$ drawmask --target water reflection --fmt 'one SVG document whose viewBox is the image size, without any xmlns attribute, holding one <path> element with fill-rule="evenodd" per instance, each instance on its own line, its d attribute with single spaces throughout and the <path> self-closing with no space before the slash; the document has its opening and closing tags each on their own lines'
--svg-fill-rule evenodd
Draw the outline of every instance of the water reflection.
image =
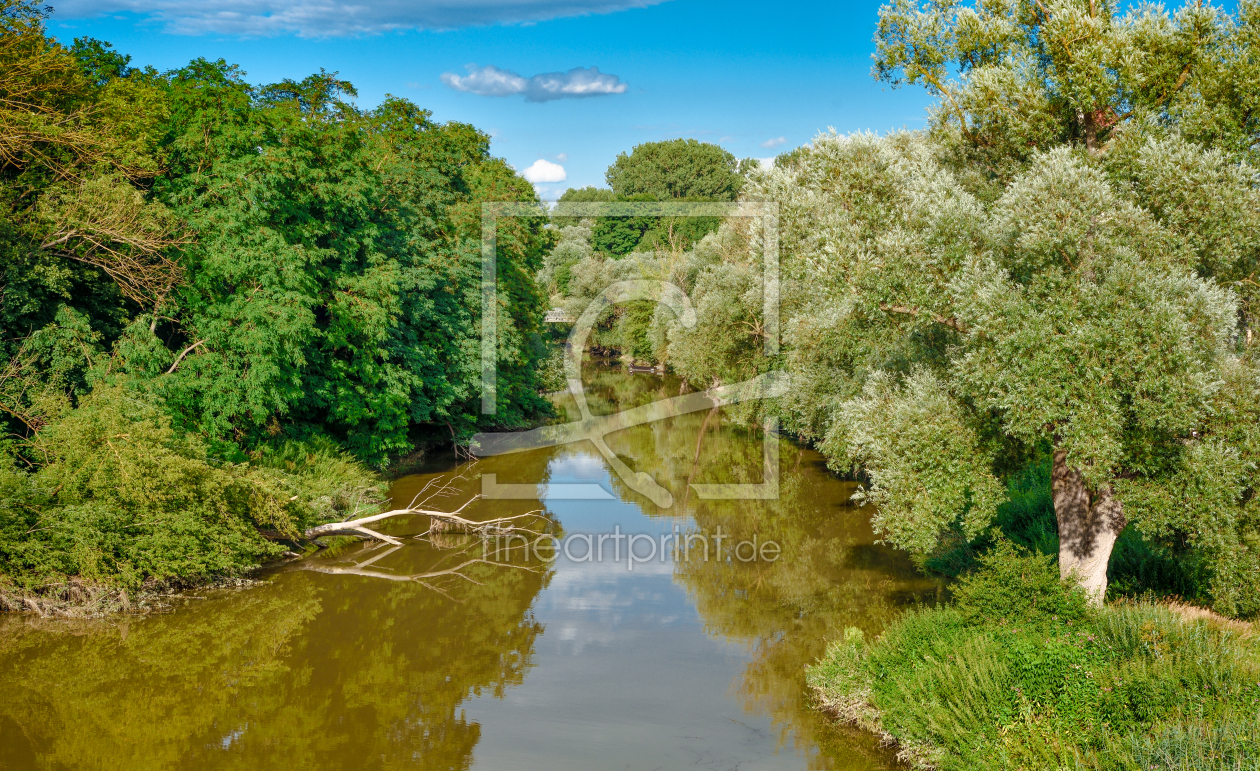
<svg viewBox="0 0 1260 771">
<path fill-rule="evenodd" d="M 381 579 L 438 573 L 479 555 L 480 541 L 445 533 L 395 549 L 367 545 L 320 558 L 315 567 L 339 572 L 288 569 L 272 573 L 260 587 L 200 594 L 168 615 L 73 624 L 0 617 L 0 768 L 198 769 L 203 768 L 575 768 L 891 768 L 891 758 L 868 737 L 837 730 L 808 708 L 802 669 L 847 625 L 875 633 L 903 605 L 934 599 L 937 588 L 892 551 L 874 546 L 867 514 L 846 504 L 851 487 L 826 472 L 817 454 L 782 442 L 779 501 L 700 501 L 686 494 L 687 483 L 760 483 L 763 438 L 719 412 L 690 414 L 608 435 L 608 444 L 633 470 L 645 472 L 674 495 L 674 506 L 663 510 L 622 485 L 592 448 L 571 446 L 486 459 L 480 467 L 503 483 L 536 484 L 545 499 L 550 484 L 596 483 L 613 494 L 608 501 L 544 499 L 557 533 L 672 533 L 675 528 L 776 541 L 783 551 L 777 562 L 664 558 L 645 563 L 514 558 L 511 566 L 479 563 L 423 582 Z M 604 414 L 679 393 L 676 380 L 595 367 L 587 375 L 591 411 Z M 539 507 L 539 501 L 494 500 L 473 503 L 473 517 L 509 516 Z M 437 462 L 432 473 L 400 480 L 393 492 L 403 504 L 447 464 Z M 397 522 L 390 534 L 418 535 L 429 522 Z M 466 496 L 480 488 L 474 475 L 459 492 Z"/>
<path fill-rule="evenodd" d="M 749 735 L 764 729 L 769 736 L 754 742 L 759 753 L 778 752 L 775 762 L 763 759 L 739 767 L 888 768 L 893 759 L 869 737 L 836 727 L 810 708 L 803 677 L 804 666 L 821 656 L 827 642 L 852 625 L 874 635 L 907 604 L 936 601 L 940 586 L 918 574 L 905 556 L 875 544 L 869 525 L 870 513 L 848 504 L 854 486 L 828 473 L 820 455 L 778 438 L 781 463 L 780 498 L 773 501 L 702 501 L 685 494 L 689 482 L 755 484 L 762 481 L 762 432 L 737 428 L 721 412 L 693 414 L 609 436 L 609 445 L 637 471 L 645 471 L 676 497 L 673 509 L 661 510 L 611 477 L 604 483 L 666 527 L 674 521 L 698 533 L 726 532 L 729 545 L 745 540 L 774 541 L 783 551 L 776 562 L 704 559 L 699 553 L 674 562 L 669 578 L 686 593 L 686 603 L 705 632 L 730 656 L 735 648 L 740 661 L 724 695 L 739 704 L 741 716 L 713 708 L 711 717 L 744 724 Z M 671 378 L 621 374 L 615 368 L 591 368 L 587 393 L 595 411 L 609 412 L 679 393 L 679 383 Z M 552 504 L 567 529 L 574 513 Z M 693 705 L 668 688 L 662 695 L 683 701 L 683 712 Z M 605 526 L 621 521 L 626 518 L 605 515 Z M 720 753 L 710 753 L 705 762 L 713 762 Z M 602 504 L 592 504 L 587 512 L 599 511 Z"/>
<path fill-rule="evenodd" d="M 0 670 L 4 676 L 0 720 L 5 725 L 0 767 L 101 769 L 274 768 L 328 769 L 391 768 L 451 769 L 468 767 L 481 730 L 461 713 L 460 704 L 475 694 L 500 694 L 523 681 L 542 627 L 528 610 L 547 575 L 475 564 L 457 585 L 436 587 L 306 571 L 277 574 L 264 585 L 189 601 L 168 616 L 72 625 L 11 618 L 0 621 Z M 441 550 L 416 545 L 374 565 L 395 572 L 429 572 L 444 560 Z M 337 561 L 357 558 L 355 549 Z"/>
</svg>

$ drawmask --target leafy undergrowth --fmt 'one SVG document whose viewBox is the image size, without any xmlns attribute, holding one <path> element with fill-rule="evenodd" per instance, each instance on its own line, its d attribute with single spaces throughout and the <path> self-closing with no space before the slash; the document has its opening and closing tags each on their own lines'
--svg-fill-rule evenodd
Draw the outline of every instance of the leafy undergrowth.
<svg viewBox="0 0 1260 771">
<path fill-rule="evenodd" d="M 329 440 L 278 441 L 237 462 L 217 458 L 196 435 L 175 431 L 167 414 L 151 399 L 123 387 L 103 387 L 81 400 L 78 408 L 55 411 L 36 436 L 0 455 L 0 608 L 66 615 L 76 607 L 87 614 L 134 607 L 136 597 L 235 579 L 289 547 L 281 544 L 311 525 L 378 509 L 383 497 L 382 481 Z"/>
<path fill-rule="evenodd" d="M 1019 554 L 1007 543 L 981 559 L 982 568 L 959 583 L 955 605 L 909 611 L 872 643 L 851 628 L 808 673 L 822 707 L 843 720 L 875 732 L 896 743 L 904 760 L 917 767 L 943 769 L 1095 769 L 1118 770 L 1260 769 L 1260 645 L 1250 626 L 1182 606 L 1128 600 L 1090 609 L 1081 593 L 1058 579 L 1057 567 L 1050 558 Z"/>
<path fill-rule="evenodd" d="M 1042 454 L 1008 477 L 1005 503 L 999 507 L 994 530 L 971 542 L 959 533 L 950 533 L 933 553 L 916 557 L 928 573 L 954 578 L 976 568 L 978 557 L 993 546 L 995 533 L 1035 553 L 1054 555 L 1058 553 L 1059 542 L 1051 488 L 1051 458 Z M 1132 525 L 1121 531 L 1109 561 L 1107 599 L 1148 598 L 1177 599 L 1208 606 L 1223 604 L 1210 590 L 1211 580 L 1203 554 L 1188 544 L 1177 545 L 1155 541 Z M 1222 612 L 1230 612 L 1230 607 L 1217 607 Z"/>
</svg>

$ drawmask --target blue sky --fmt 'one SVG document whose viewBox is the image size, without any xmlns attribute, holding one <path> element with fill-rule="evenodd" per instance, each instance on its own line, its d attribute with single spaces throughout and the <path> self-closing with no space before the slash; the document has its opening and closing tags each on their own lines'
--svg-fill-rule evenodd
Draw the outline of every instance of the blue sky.
<svg viewBox="0 0 1260 771">
<path fill-rule="evenodd" d="M 492 134 L 492 151 L 523 171 L 540 160 L 563 168 L 563 173 L 543 163 L 539 193 L 550 199 L 570 186 L 604 185 L 603 172 L 618 154 L 640 143 L 678 137 L 718 143 L 738 157 L 768 157 L 804 143 L 830 126 L 842 132 L 922 127 L 928 98 L 919 88 L 890 89 L 869 76 L 878 0 L 818 3 L 718 2 L 701 0 L 385 0 L 356 8 L 319 0 L 52 0 L 55 9 L 48 31 L 66 42 L 81 34 L 107 40 L 137 63 L 168 70 L 199 56 L 240 64 L 254 84 L 301 77 L 325 67 L 357 85 L 361 107 L 372 107 L 387 93 L 407 98 L 432 111 L 436 120 L 464 120 Z"/>
</svg>

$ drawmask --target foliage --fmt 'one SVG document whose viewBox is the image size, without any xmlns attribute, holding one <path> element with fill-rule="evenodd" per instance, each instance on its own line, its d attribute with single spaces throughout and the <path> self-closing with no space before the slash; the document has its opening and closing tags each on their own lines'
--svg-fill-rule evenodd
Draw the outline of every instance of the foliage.
<svg viewBox="0 0 1260 771">
<path fill-rule="evenodd" d="M 542 268 L 539 273 L 538 282 L 554 299 L 553 304 L 562 303 L 565 296 L 569 293 L 573 267 L 578 263 L 590 257 L 593 252 L 591 243 L 592 233 L 595 223 L 593 219 L 579 219 L 576 224 L 559 227 L 559 236 L 556 244 L 544 259 Z"/>
<path fill-rule="evenodd" d="M 880 9 L 873 74 L 892 85 L 919 84 L 941 99 L 931 115 L 933 128 L 959 156 L 975 166 L 969 173 L 974 185 L 987 187 L 1012 178 L 1029 158 L 1062 143 L 1080 143 L 1091 150 L 1102 149 L 1137 124 L 1152 123 L 1176 126 L 1186 140 L 1253 161 L 1260 124 L 1254 114 L 1258 4 L 1244 0 L 1232 16 L 1219 7 L 1191 2 L 1171 13 L 1156 3 L 1128 8 L 1086 0 L 965 4 L 894 0 Z"/>
<path fill-rule="evenodd" d="M 682 138 L 636 145 L 630 153 L 620 153 L 604 175 L 614 193 L 629 200 L 634 196 L 647 195 L 652 200 L 697 200 L 730 201 L 735 199 L 743 184 L 737 159 L 717 145 Z"/>
<path fill-rule="evenodd" d="M 552 213 L 552 222 L 558 229 L 578 225 L 580 219 L 571 214 L 572 204 L 625 202 L 632 203 L 704 201 L 734 201 L 753 168 L 739 162 L 721 147 L 691 139 L 679 139 L 638 145 L 629 154 L 621 152 L 605 174 L 611 190 L 592 187 L 566 190 Z M 616 259 L 637 252 L 687 249 L 718 227 L 720 220 L 712 216 L 700 217 L 644 214 L 632 216 L 600 216 L 592 218 L 590 244 L 597 250 Z"/>
<path fill-rule="evenodd" d="M 578 225 L 585 215 L 570 215 L 571 207 L 565 204 L 605 203 L 613 201 L 616 195 L 612 190 L 591 186 L 581 188 L 569 188 L 560 196 L 551 214 L 551 221 L 556 227 L 561 228 L 569 226 Z"/>
<path fill-rule="evenodd" d="M 121 384 L 97 387 L 73 409 L 65 410 L 29 441 L 29 453 L 42 460 L 34 474 L 17 469 L 11 456 L 4 470 L 0 571 L 19 586 L 34 587 L 67 576 L 133 588 L 146 581 L 193 580 L 239 573 L 281 549 L 261 538 L 260 530 L 288 535 L 336 511 L 335 498 L 358 497 L 354 503 L 366 508 L 380 503 L 380 489 L 365 468 L 343 457 L 336 446 L 311 447 L 299 461 L 280 472 L 275 463 L 257 465 L 214 462 L 197 436 L 175 431 L 160 405 Z M 290 446 L 290 455 L 303 452 Z"/>
<path fill-rule="evenodd" d="M 372 461 L 409 449 L 409 425 L 434 421 L 459 423 L 461 431 L 471 428 L 477 327 L 480 217 L 475 201 L 532 198 L 532 191 L 500 161 L 488 158 L 488 138 L 465 125 L 432 125 L 427 112 L 394 98 L 361 115 L 339 100 L 345 86 L 327 74 L 262 90 L 263 109 L 253 108 L 248 89 L 220 66 L 201 62 L 175 74 L 176 92 L 188 101 L 175 158 L 187 170 L 160 189 L 186 211 L 200 238 L 188 255 L 190 282 L 182 297 L 188 309 L 183 337 L 205 344 L 182 368 L 171 398 L 205 431 L 256 430 L 276 415 L 328 427 L 360 455 Z M 532 392 L 522 393 L 520 379 L 533 350 L 542 302 L 531 281 L 547 240 L 537 227 L 517 219 L 500 233 L 500 297 L 507 301 L 500 327 L 503 338 L 502 421 L 510 424 L 540 406 Z M 205 112 L 199 102 L 203 82 L 239 95 L 242 107 L 224 116 L 217 105 Z M 207 152 L 198 138 L 211 119 L 221 146 Z M 224 199 L 217 190 L 231 179 L 242 195 Z M 253 199 L 274 202 L 268 207 L 253 206 Z"/>
<path fill-rule="evenodd" d="M 901 747 L 902 755 L 917 766 L 950 769 L 1058 768 L 1068 769 L 1253 768 L 1260 764 L 1256 751 L 1256 705 L 1260 703 L 1260 651 L 1253 634 L 1227 622 L 1178 614 L 1167 606 L 1142 602 L 1111 605 L 1085 616 L 1049 618 L 1029 604 L 1018 607 L 1017 597 L 999 592 L 1005 568 L 999 564 L 979 580 L 995 591 L 966 594 L 970 609 L 943 607 L 908 612 L 871 644 L 855 629 L 833 644 L 807 675 L 822 704 L 849 720 L 883 734 Z M 1046 586 L 1060 579 L 1034 557 L 1024 566 L 1041 573 Z M 1010 567 L 1021 561 L 1008 555 L 1004 558 Z M 1083 596 L 1071 604 L 1083 612 Z"/>
<path fill-rule="evenodd" d="M 954 587 L 953 594 L 958 611 L 967 624 L 980 625 L 994 618 L 1013 624 L 1042 624 L 1052 621 L 1079 622 L 1087 616 L 1087 599 L 1080 587 L 1062 578 L 1053 558 L 1049 555 L 1021 553 L 1010 541 L 999 539 L 993 549 L 980 556 L 978 569 L 960 580 Z"/>
<path fill-rule="evenodd" d="M 237 573 L 276 550 L 258 532 L 284 533 L 337 511 L 347 495 L 380 502 L 360 462 L 380 467 L 413 448 L 413 437 L 433 426 L 460 437 L 487 425 L 520 426 L 547 412 L 534 364 L 545 353 L 541 327 L 545 298 L 534 279 L 554 238 L 537 217 L 504 220 L 498 231 L 499 400 L 495 417 L 480 416 L 481 202 L 537 200 L 532 187 L 489 151 L 489 136 L 463 123 L 436 124 L 427 110 L 392 96 L 370 111 L 353 106 L 354 87 L 331 72 L 255 87 L 235 65 L 200 58 L 167 73 L 137 67 L 103 41 L 80 37 L 68 48 L 44 34 L 45 9 L 24 0 L 0 0 L 0 429 L 13 440 L 6 448 L 5 556 L 1 572 L 22 583 L 69 575 L 125 583 Z M 267 464 L 285 441 L 312 442 L 310 472 Z"/>
<path fill-rule="evenodd" d="M 646 240 L 658 218 L 650 215 L 638 216 L 614 216 L 610 215 L 597 218 L 592 233 L 592 245 L 600 251 L 614 258 L 620 258 L 634 251 Z M 648 203 L 656 200 L 652 195 L 643 193 L 630 196 L 616 196 L 613 200 L 618 202 L 637 203 Z"/>
<path fill-rule="evenodd" d="M 1093 492 L 1112 489 L 1141 535 L 1162 547 L 1190 544 L 1215 578 L 1212 600 L 1225 613 L 1251 614 L 1260 593 L 1256 539 L 1257 397 L 1260 392 L 1247 305 L 1233 289 L 1258 254 L 1226 221 L 1259 217 L 1247 168 L 1235 177 L 1221 171 L 1219 155 L 1166 132 L 1115 142 L 1116 154 L 1094 155 L 1064 146 L 1034 156 L 991 203 L 970 193 L 937 140 L 917 134 L 822 136 L 793 165 L 751 178 L 746 195 L 779 202 L 784 360 L 794 387 L 779 403 L 784 424 L 803 438 L 817 440 L 840 469 L 857 463 L 870 483 L 865 494 L 882 505 L 876 524 L 891 542 L 916 552 L 931 552 L 941 539 L 978 537 L 995 517 L 1002 497 L 996 476 L 1022 466 L 1041 448 L 1053 448 Z M 696 388 L 771 366 L 725 313 L 699 313 L 697 327 L 671 335 L 663 353 Z M 1170 171 L 1131 171 L 1173 150 L 1180 161 L 1217 181 L 1218 215 L 1157 215 L 1133 178 L 1155 180 Z M 692 285 L 692 302 L 703 308 L 716 285 L 702 278 L 758 265 L 758 239 L 739 237 L 735 222 L 712 237 L 730 244 Z M 753 323 L 759 323 L 760 306 L 747 304 Z"/>
<path fill-rule="evenodd" d="M 540 388 L 549 393 L 567 390 L 567 383 L 564 367 L 564 353 L 565 349 L 563 345 L 554 345 L 549 348 L 549 355 L 539 363 L 540 370 L 539 375 Z"/>
<path fill-rule="evenodd" d="M 1085 0 L 967 4 L 895 0 L 880 11 L 874 75 L 893 84 L 919 84 L 938 97 L 926 132 L 820 137 L 746 180 L 742 197 L 778 203 L 782 358 L 770 361 L 748 338 L 747 329 L 766 329 L 760 304 L 734 290 L 740 273 L 756 280 L 762 239 L 734 217 L 706 242 L 728 245 L 720 251 L 695 246 L 684 285 L 699 313 L 696 327 L 669 326 L 654 352 L 698 388 L 778 367 L 790 373 L 793 387 L 776 405 L 785 428 L 823 448 L 835 467 L 863 474 L 865 499 L 881 504 L 874 524 L 889 541 L 921 555 L 981 538 L 1003 509 L 1000 479 L 1048 453 L 1083 508 L 1056 519 L 1072 526 L 1062 539 L 1065 571 L 1121 535 L 1120 548 L 1151 567 L 1162 554 L 1197 565 L 1214 608 L 1245 616 L 1260 611 L 1260 440 L 1260 386 L 1255 331 L 1260 204 L 1254 167 L 1256 3 L 1244 2 L 1233 12 L 1191 3 L 1170 15 L 1157 5 L 1125 10 Z M 1106 527 L 1073 526 L 1087 516 L 1106 519 Z M 1101 588 L 1094 559 L 1088 568 L 1092 592 Z"/>
<path fill-rule="evenodd" d="M 824 452 L 842 458 L 867 469 L 871 480 L 870 491 L 859 491 L 855 500 L 874 504 L 878 511 L 872 522 L 878 532 L 885 532 L 894 543 L 918 551 L 925 551 L 937 543 L 939 533 L 954 524 L 955 518 L 966 538 L 974 538 L 991 519 L 1001 498 L 1001 486 L 989 470 L 992 462 L 978 450 L 978 439 L 937 378 L 927 368 L 912 372 L 902 390 L 885 373 L 877 373 L 868 379 L 861 396 L 848 402 L 821 445 Z"/>
</svg>

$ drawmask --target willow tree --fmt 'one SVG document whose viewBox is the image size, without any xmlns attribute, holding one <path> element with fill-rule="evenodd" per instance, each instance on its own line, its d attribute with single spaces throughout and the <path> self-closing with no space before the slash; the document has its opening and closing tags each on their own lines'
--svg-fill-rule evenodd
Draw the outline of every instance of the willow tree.
<svg viewBox="0 0 1260 771">
<path fill-rule="evenodd" d="M 1150 6 L 1121 17 L 1099 2 L 886 5 L 881 11 L 875 74 L 890 81 L 926 84 L 940 98 L 925 133 L 820 137 L 772 172 L 755 178 L 745 195 L 780 202 L 785 359 L 794 386 L 783 406 L 795 431 L 817 439 L 835 467 L 859 466 L 869 478 L 864 495 L 879 508 L 873 524 L 888 541 L 915 552 L 930 552 L 947 533 L 975 539 L 989 527 L 1004 497 L 1000 471 L 1043 450 L 1053 456 L 1053 498 L 1060 535 L 1060 569 L 1102 600 L 1108 560 L 1119 532 L 1131 522 L 1150 537 L 1192 545 L 1209 560 L 1215 604 L 1227 613 L 1260 611 L 1260 476 L 1260 389 L 1253 336 L 1260 201 L 1249 157 L 1256 139 L 1249 103 L 1260 82 L 1252 73 L 1258 6 L 1244 2 L 1235 18 L 1198 4 L 1170 16 Z M 693 381 L 729 377 L 737 361 L 692 374 Z M 707 269 L 711 274 L 751 260 L 737 254 Z M 730 327 L 701 315 L 700 325 Z"/>
<path fill-rule="evenodd" d="M 911 0 L 894 0 L 880 9 L 874 75 L 892 85 L 917 84 L 939 98 L 930 116 L 937 136 L 947 142 L 977 177 L 1006 181 L 1035 153 L 1063 143 L 1076 143 L 1099 153 L 1128 126 L 1149 122 L 1176 128 L 1185 138 L 1254 160 L 1260 128 L 1255 85 L 1260 77 L 1260 6 L 1252 0 L 1241 1 L 1234 17 L 1204 2 L 1190 2 L 1170 16 L 1161 4 L 1140 4 L 1121 16 L 1107 0 L 981 0 L 965 5 L 954 0 L 932 0 L 921 5 Z"/>
</svg>

